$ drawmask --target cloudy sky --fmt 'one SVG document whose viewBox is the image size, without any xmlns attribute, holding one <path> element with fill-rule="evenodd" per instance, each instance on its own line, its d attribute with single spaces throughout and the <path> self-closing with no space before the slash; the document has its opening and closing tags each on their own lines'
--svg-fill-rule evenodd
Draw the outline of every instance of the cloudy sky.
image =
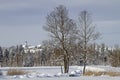
<svg viewBox="0 0 120 80">
<path fill-rule="evenodd" d="M 43 30 L 42 26 L 45 25 L 46 15 L 50 13 L 56 7 L 60 5 L 62 5 L 66 6 L 69 11 L 69 16 L 75 20 L 77 20 L 78 15 L 82 10 L 86 10 L 91 13 L 92 19 L 93 19 L 93 23 L 97 25 L 97 29 L 102 35 L 102 39 L 101 39 L 96 42 L 100 43 L 104 43 L 110 46 L 112 46 L 115 44 L 116 44 L 120 45 L 120 4 L 120 0 L 0 0 L 0 46 L 9 46 L 13 45 L 22 44 L 26 41 L 28 41 L 28 43 L 32 45 L 41 44 L 43 40 L 49 39 L 47 33 Z"/>
</svg>

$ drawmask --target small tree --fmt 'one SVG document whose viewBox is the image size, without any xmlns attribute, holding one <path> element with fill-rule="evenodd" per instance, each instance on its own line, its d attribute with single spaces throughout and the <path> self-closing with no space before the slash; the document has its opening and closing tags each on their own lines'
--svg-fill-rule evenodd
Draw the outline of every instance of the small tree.
<svg viewBox="0 0 120 80">
<path fill-rule="evenodd" d="M 79 22 L 79 31 L 80 29 L 79 34 L 80 39 L 83 43 L 82 48 L 83 46 L 83 63 L 84 67 L 83 70 L 83 74 L 85 74 L 85 71 L 87 59 L 87 55 L 88 51 L 87 47 L 90 42 L 94 40 L 98 39 L 99 35 L 100 36 L 99 32 L 97 32 L 95 31 L 95 27 L 92 23 L 91 17 L 89 13 L 86 11 L 82 11 L 79 16 L 78 18 Z"/>
<path fill-rule="evenodd" d="M 42 52 L 40 55 L 40 62 L 43 62 L 41 61 L 42 57 L 41 59 L 42 55 L 42 53 L 44 53 L 46 54 L 46 58 L 47 62 L 46 60 L 47 63 L 45 64 L 49 65 L 53 65 L 53 61 L 55 57 L 53 55 L 53 50 L 55 46 L 54 47 L 55 43 L 55 42 L 51 40 L 45 40 L 47 41 L 43 41 L 42 44 L 42 51 L 40 52 Z M 41 63 L 41 65 L 42 65 L 42 64 Z"/>
<path fill-rule="evenodd" d="M 9 62 L 8 64 L 9 60 L 9 50 L 7 49 L 5 49 L 4 54 L 5 65 L 8 66 L 9 66 Z"/>
<path fill-rule="evenodd" d="M 119 47 L 115 47 L 115 49 L 110 51 L 109 50 L 110 56 L 110 60 L 111 66 L 116 67 L 120 67 L 120 48 Z"/>
<path fill-rule="evenodd" d="M 70 55 L 68 49 L 69 51 L 68 47 L 70 46 L 68 46 L 74 36 L 74 35 L 77 31 L 76 30 L 76 25 L 73 20 L 68 17 L 68 10 L 62 5 L 59 6 L 54 9 L 54 11 L 53 11 L 47 16 L 46 21 L 47 19 L 46 24 L 46 26 L 44 26 L 44 29 L 50 33 L 51 37 L 55 42 L 55 44 L 56 42 L 58 46 L 58 43 L 60 47 L 63 52 L 64 70 L 65 73 L 68 73 L 69 69 L 69 60 L 70 56 L 69 58 Z"/>
<path fill-rule="evenodd" d="M 0 66 L 2 66 L 3 58 L 3 54 L 2 47 L 0 47 Z"/>
</svg>

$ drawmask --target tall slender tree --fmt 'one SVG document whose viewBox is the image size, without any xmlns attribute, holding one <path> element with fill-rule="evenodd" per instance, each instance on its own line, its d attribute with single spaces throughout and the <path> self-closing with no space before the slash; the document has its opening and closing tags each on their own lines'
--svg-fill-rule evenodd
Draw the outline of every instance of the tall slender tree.
<svg viewBox="0 0 120 80">
<path fill-rule="evenodd" d="M 78 21 L 79 26 L 78 24 L 79 30 L 79 35 L 80 39 L 83 43 L 82 48 L 83 46 L 83 63 L 84 67 L 83 70 L 83 74 L 85 74 L 85 71 L 87 60 L 88 48 L 87 47 L 90 42 L 99 38 L 100 37 L 100 33 L 95 31 L 95 27 L 92 23 L 92 21 L 90 13 L 89 13 L 86 11 L 82 11 L 79 16 L 78 19 L 79 23 Z"/>
</svg>

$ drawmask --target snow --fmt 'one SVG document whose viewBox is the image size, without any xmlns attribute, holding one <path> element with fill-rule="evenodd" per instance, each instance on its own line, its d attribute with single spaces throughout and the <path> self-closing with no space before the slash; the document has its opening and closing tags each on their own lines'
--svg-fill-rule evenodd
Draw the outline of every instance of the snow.
<svg viewBox="0 0 120 80">
<path fill-rule="evenodd" d="M 36 78 L 31 78 L 23 77 L 25 78 L 21 77 L 23 78 L 19 77 L 15 77 L 17 78 L 11 77 L 13 78 L 9 77 L 5 78 L 0 78 L 0 80 L 120 80 L 120 77 L 116 77 L 102 76 L 97 77 L 95 76 L 96 77 L 92 76 L 86 76 L 88 77 L 84 76 L 79 76 L 81 77 L 56 77 L 52 78 L 48 77 L 44 78 L 39 77 L 41 78 L 35 77 Z"/>
<path fill-rule="evenodd" d="M 120 77 L 112 77 L 104 75 L 100 76 L 82 76 L 82 72 L 83 66 L 70 66 L 70 70 L 68 74 L 62 74 L 61 71 L 61 67 L 59 66 L 42 66 L 38 67 L 4 67 L 0 68 L 0 70 L 5 74 L 0 76 L 0 80 L 15 80 L 13 79 L 18 80 L 120 80 Z M 104 71 L 112 71 L 117 72 L 119 71 L 120 73 L 120 68 L 117 68 L 109 66 L 88 66 L 87 65 L 86 70 L 93 71 L 99 71 L 97 72 Z M 29 73 L 24 75 L 20 75 L 8 76 L 6 74 L 7 70 L 9 70 L 10 69 L 17 69 L 22 70 L 29 71 Z"/>
</svg>

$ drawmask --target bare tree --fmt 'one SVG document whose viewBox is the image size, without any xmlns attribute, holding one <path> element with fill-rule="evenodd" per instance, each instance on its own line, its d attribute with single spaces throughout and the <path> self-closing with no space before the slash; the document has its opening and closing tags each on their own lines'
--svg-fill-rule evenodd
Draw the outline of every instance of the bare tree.
<svg viewBox="0 0 120 80">
<path fill-rule="evenodd" d="M 78 18 L 79 22 L 79 31 L 80 29 L 79 34 L 80 39 L 83 43 L 82 47 L 83 45 L 83 66 L 84 64 L 83 73 L 84 75 L 85 71 L 87 59 L 87 55 L 88 51 L 87 47 L 90 42 L 99 38 L 97 37 L 100 37 L 100 33 L 95 31 L 95 27 L 92 23 L 91 17 L 89 13 L 86 11 L 82 11 L 79 16 Z"/>
<path fill-rule="evenodd" d="M 77 28 L 76 25 L 73 20 L 69 18 L 68 14 L 68 10 L 62 5 L 59 6 L 54 9 L 54 11 L 53 11 L 47 16 L 46 21 L 47 19 L 46 24 L 46 26 L 44 26 L 44 29 L 49 32 L 51 37 L 55 42 L 55 44 L 56 42 L 58 46 L 58 43 L 60 47 L 63 52 L 64 70 L 65 71 L 63 72 L 68 73 L 69 69 L 69 59 L 70 55 L 68 49 L 69 51 L 68 46 L 72 39 L 75 35 L 73 35 L 77 32 L 76 29 Z"/>
<path fill-rule="evenodd" d="M 120 49 L 118 45 L 115 45 L 115 48 L 113 50 L 109 51 L 109 55 L 110 61 L 111 66 L 116 67 L 120 67 Z"/>
<path fill-rule="evenodd" d="M 3 51 L 1 45 L 0 47 L 0 66 L 2 66 L 3 60 Z"/>
</svg>

